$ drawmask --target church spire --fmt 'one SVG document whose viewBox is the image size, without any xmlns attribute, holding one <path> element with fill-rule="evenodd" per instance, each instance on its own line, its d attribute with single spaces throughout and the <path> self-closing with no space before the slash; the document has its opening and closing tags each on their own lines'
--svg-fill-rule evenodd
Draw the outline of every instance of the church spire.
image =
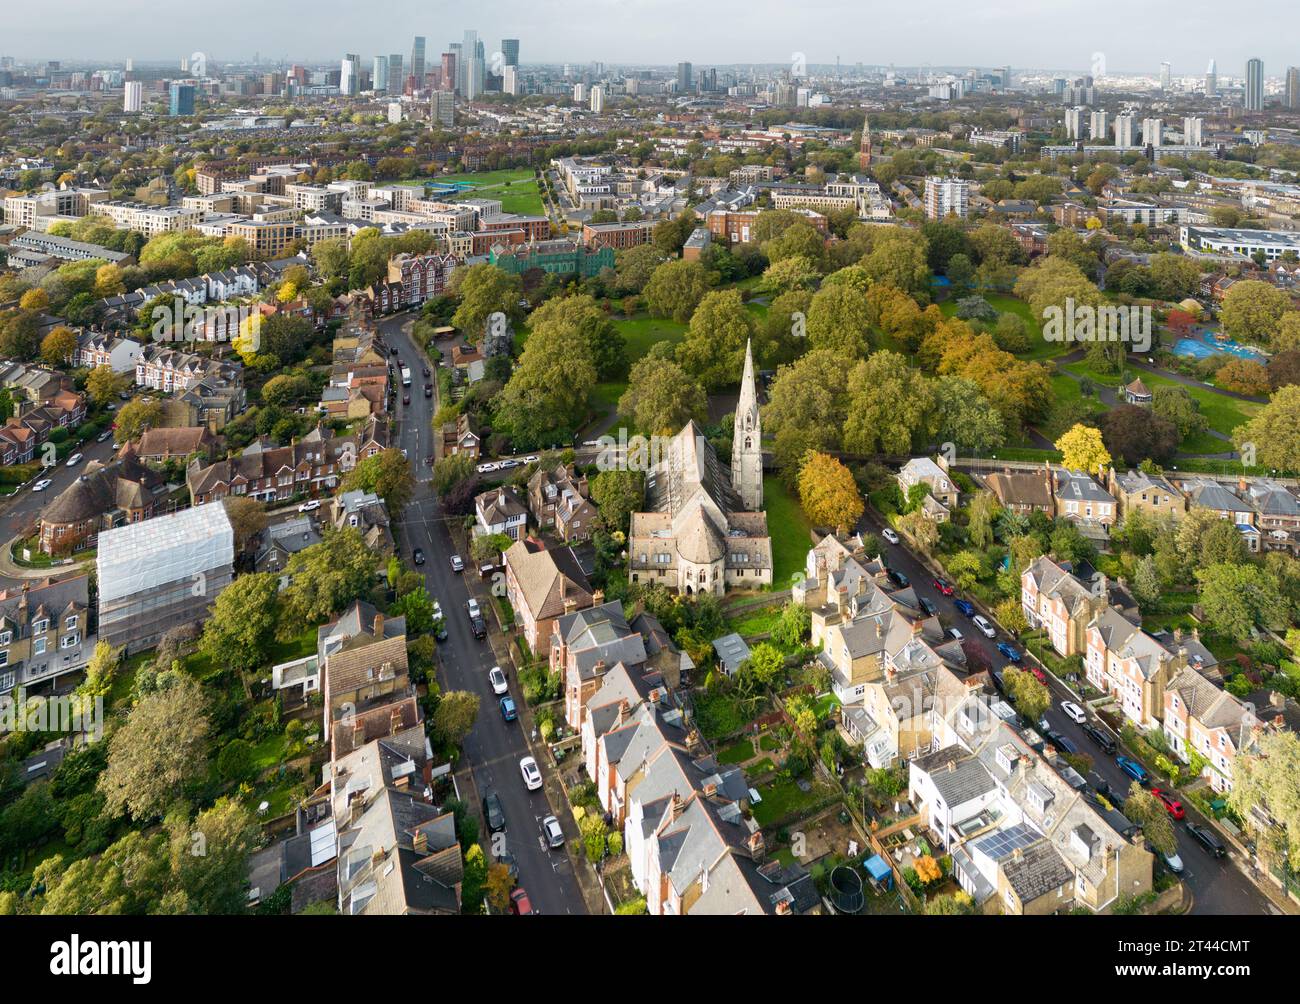
<svg viewBox="0 0 1300 1004">
<path fill-rule="evenodd" d="M 864 119 L 858 157 L 860 170 L 866 172 L 870 166 L 872 155 L 872 145 L 869 121 L 869 114 L 864 114 Z"/>
<path fill-rule="evenodd" d="M 763 503 L 761 424 L 752 354 L 752 344 L 747 342 L 740 392 L 735 414 L 733 434 L 732 477 L 733 488 L 746 511 L 761 511 Z"/>
</svg>

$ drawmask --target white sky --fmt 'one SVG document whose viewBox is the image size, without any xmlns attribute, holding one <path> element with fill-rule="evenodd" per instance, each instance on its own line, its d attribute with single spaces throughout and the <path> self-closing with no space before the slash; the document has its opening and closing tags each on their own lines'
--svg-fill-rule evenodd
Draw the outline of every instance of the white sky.
<svg viewBox="0 0 1300 1004">
<path fill-rule="evenodd" d="M 1246 59 L 1258 55 L 1270 77 L 1300 59 L 1294 33 L 1269 27 L 1268 17 L 1229 15 L 1224 3 L 1207 0 L 915 0 L 907 3 L 866 0 L 496 0 L 481 4 L 428 0 L 316 0 L 284 5 L 255 0 L 226 0 L 202 9 L 168 0 L 51 0 L 45 4 L 4 0 L 0 54 L 32 59 L 166 61 L 199 50 L 215 60 L 251 59 L 323 62 L 356 51 L 366 64 L 374 54 L 409 53 L 413 35 L 426 35 L 431 60 L 468 27 L 477 30 L 490 56 L 504 36 L 521 38 L 521 62 L 624 63 L 786 63 L 797 50 L 811 63 L 926 65 L 968 65 L 1087 70 L 1095 52 L 1104 52 L 1110 73 L 1157 73 L 1162 59 L 1172 62 L 1174 75 L 1200 75 L 1214 57 L 1221 76 L 1241 76 Z M 1271 8 L 1280 17 L 1285 4 Z"/>
</svg>

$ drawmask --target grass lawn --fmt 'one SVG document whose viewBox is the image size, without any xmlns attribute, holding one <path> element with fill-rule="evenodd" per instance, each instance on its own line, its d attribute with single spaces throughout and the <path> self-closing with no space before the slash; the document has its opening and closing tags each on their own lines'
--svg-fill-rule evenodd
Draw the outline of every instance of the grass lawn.
<svg viewBox="0 0 1300 1004">
<path fill-rule="evenodd" d="M 793 574 L 804 567 L 808 551 L 811 546 L 811 525 L 795 498 L 776 476 L 765 476 L 764 481 L 764 499 L 767 516 L 768 531 L 771 536 L 773 557 L 773 589 L 782 590 L 789 586 Z"/>
<path fill-rule="evenodd" d="M 745 738 L 719 752 L 717 758 L 719 763 L 723 765 L 733 765 L 742 763 L 752 758 L 755 754 L 752 740 Z"/>
<path fill-rule="evenodd" d="M 1201 413 L 1205 415 L 1211 428 L 1225 435 L 1231 435 L 1234 429 L 1259 413 L 1260 405 L 1231 398 L 1208 386 L 1188 386 L 1164 376 L 1143 371 L 1139 375 L 1149 388 L 1173 386 L 1184 386 L 1192 398 L 1197 401 Z M 1127 374 L 1123 377 L 1098 373 L 1089 368 L 1085 360 L 1065 366 L 1068 371 L 1091 379 L 1094 383 L 1117 386 L 1131 381 L 1133 374 Z M 1222 452 L 1230 447 L 1220 441 L 1205 438 L 1211 443 L 1210 449 L 1192 450 L 1188 452 Z"/>
<path fill-rule="evenodd" d="M 428 182 L 470 182 L 475 186 L 453 197 L 449 201 L 467 198 L 486 198 L 502 200 L 502 212 L 526 215 L 542 216 L 547 213 L 533 171 L 526 169 L 514 169 L 427 178 L 401 184 L 422 185 Z"/>
<path fill-rule="evenodd" d="M 630 318 L 618 317 L 612 319 L 614 325 L 626 341 L 626 350 L 629 366 L 639 360 L 658 342 L 665 341 L 675 345 L 685 338 L 687 325 L 668 319 L 654 318 L 643 312 Z M 604 411 L 615 408 L 619 399 L 627 388 L 627 381 L 622 380 L 598 383 L 589 398 L 593 408 Z M 631 428 L 629 423 L 622 423 Z"/>
<path fill-rule="evenodd" d="M 731 629 L 743 637 L 752 637 L 756 635 L 770 633 L 778 622 L 783 608 L 778 606 L 752 610 L 748 610 L 735 618 L 729 618 L 728 623 Z"/>
<path fill-rule="evenodd" d="M 780 748 L 780 743 L 778 739 L 769 732 L 764 732 L 759 738 L 759 749 L 764 752 L 774 752 Z"/>
<path fill-rule="evenodd" d="M 823 784 L 814 781 L 809 792 L 802 791 L 794 780 L 779 778 L 769 783 L 761 786 L 757 789 L 762 801 L 752 807 L 754 818 L 763 827 L 792 816 L 822 800 L 828 792 Z"/>
<path fill-rule="evenodd" d="M 1064 353 L 1071 347 L 1063 342 L 1051 342 L 1042 338 L 1040 322 L 1033 315 L 1030 307 L 1026 302 L 1006 294 L 988 293 L 983 295 L 984 299 L 1000 313 L 1011 313 L 1017 315 L 1024 321 L 1031 345 L 1030 351 L 1019 354 L 1019 358 L 1030 360 L 1044 360 Z M 939 307 L 945 316 L 955 316 L 957 308 L 957 301 L 961 297 L 957 297 L 940 302 Z"/>
<path fill-rule="evenodd" d="M 824 721 L 831 713 L 834 708 L 840 704 L 834 693 L 827 693 L 818 699 L 813 706 L 816 715 L 819 721 Z"/>
</svg>

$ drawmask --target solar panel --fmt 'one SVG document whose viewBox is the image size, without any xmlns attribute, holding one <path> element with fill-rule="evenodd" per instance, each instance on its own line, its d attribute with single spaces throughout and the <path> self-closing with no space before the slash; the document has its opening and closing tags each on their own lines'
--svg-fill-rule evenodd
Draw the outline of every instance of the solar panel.
<svg viewBox="0 0 1300 1004">
<path fill-rule="evenodd" d="M 1000 830 L 975 841 L 975 847 L 989 857 L 996 861 L 1011 855 L 1015 850 L 1027 848 L 1041 839 L 1041 835 L 1036 831 L 1023 824 L 1018 824 L 1004 830 Z"/>
</svg>

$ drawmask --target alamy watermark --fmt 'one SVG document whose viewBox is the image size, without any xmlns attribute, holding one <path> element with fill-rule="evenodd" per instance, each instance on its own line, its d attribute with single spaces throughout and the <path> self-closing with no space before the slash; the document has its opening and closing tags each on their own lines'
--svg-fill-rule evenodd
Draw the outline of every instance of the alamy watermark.
<svg viewBox="0 0 1300 1004">
<path fill-rule="evenodd" d="M 0 698 L 0 735 L 23 732 L 34 733 L 57 733 L 86 736 L 89 741 L 97 741 L 102 737 L 104 716 L 104 702 L 102 697 L 92 698 L 76 694 L 28 697 L 24 687 L 17 687 L 10 697 Z"/>
<path fill-rule="evenodd" d="M 629 437 L 626 428 L 619 428 L 617 437 L 607 434 L 596 439 L 597 456 L 595 462 L 599 471 L 636 471 L 647 473 L 658 468 L 668 455 L 674 437 L 633 435 Z M 703 444 L 703 437 L 698 437 L 697 448 Z"/>
<path fill-rule="evenodd" d="M 1152 346 L 1152 315 L 1150 306 L 1130 306 L 1108 305 L 1097 307 L 1086 304 L 1077 304 L 1073 298 L 1067 297 L 1063 306 L 1054 304 L 1043 308 L 1042 336 L 1049 342 L 1129 342 L 1134 350 L 1141 353 L 1148 352 Z"/>
<path fill-rule="evenodd" d="M 223 342 L 244 342 L 254 353 L 260 350 L 261 339 L 262 313 L 255 305 L 198 305 L 186 303 L 181 298 L 174 298 L 171 305 L 158 304 L 153 307 L 150 317 L 152 336 L 155 342 L 193 342 L 200 341 Z"/>
</svg>

